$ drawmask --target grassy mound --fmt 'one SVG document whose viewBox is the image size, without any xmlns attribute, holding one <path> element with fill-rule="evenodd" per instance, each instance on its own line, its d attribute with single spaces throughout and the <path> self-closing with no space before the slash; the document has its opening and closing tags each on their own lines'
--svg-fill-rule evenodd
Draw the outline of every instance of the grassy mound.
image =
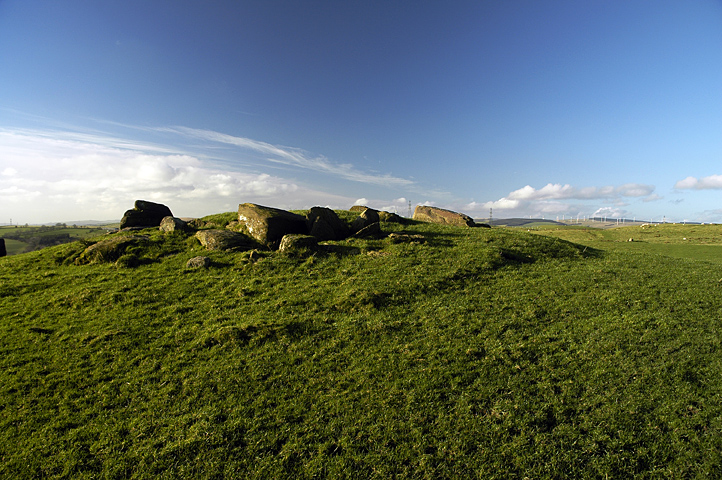
<svg viewBox="0 0 722 480">
<path fill-rule="evenodd" d="M 0 260 L 0 476 L 7 478 L 312 478 L 355 478 L 674 477 L 716 477 L 722 473 L 720 315 L 719 266 L 708 262 L 591 246 L 508 229 L 467 229 L 412 223 L 382 225 L 383 231 L 423 236 L 424 242 L 355 239 L 334 243 L 323 253 L 299 258 L 272 252 L 210 253 L 188 236 L 141 231 L 150 238 L 131 253 L 141 260 L 133 270 L 114 263 L 73 264 L 87 245 L 74 243 Z M 209 269 L 186 270 L 185 261 L 201 253 L 213 259 Z"/>
</svg>

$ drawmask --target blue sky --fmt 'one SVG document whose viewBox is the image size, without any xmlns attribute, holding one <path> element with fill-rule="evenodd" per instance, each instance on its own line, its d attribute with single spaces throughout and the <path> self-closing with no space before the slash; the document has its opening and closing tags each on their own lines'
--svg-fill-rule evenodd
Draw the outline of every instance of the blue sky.
<svg viewBox="0 0 722 480">
<path fill-rule="evenodd" d="M 598 215 L 655 220 L 722 222 L 722 1 L 638 1 L 322 1 L 0 0 L 0 224 L 120 218 L 137 198 L 166 203 L 177 216 L 196 216 L 235 210 L 239 203 L 252 202 L 284 208 L 306 208 L 316 205 L 345 208 L 358 203 L 406 214 L 409 203 L 442 206 L 484 219 L 492 208 L 496 218 L 525 216 L 556 218 Z"/>
</svg>

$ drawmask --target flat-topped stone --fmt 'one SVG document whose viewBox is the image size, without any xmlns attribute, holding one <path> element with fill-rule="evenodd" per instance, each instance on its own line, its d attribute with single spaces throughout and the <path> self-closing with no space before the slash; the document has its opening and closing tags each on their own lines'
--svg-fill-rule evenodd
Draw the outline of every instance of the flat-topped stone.
<svg viewBox="0 0 722 480">
<path fill-rule="evenodd" d="M 210 229 L 212 230 L 200 230 L 194 235 L 207 250 L 238 251 L 250 250 L 258 247 L 258 244 L 251 238 L 243 234 L 226 230 Z"/>
<path fill-rule="evenodd" d="M 413 220 L 423 221 L 425 222 L 470 227 L 474 227 L 475 224 L 472 218 L 464 214 L 435 207 L 418 205 L 415 209 L 413 216 Z"/>
</svg>

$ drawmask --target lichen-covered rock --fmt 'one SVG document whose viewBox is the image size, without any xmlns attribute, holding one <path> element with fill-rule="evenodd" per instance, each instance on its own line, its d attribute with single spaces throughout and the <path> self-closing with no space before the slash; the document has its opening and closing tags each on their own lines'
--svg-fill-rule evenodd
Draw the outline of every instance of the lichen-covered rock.
<svg viewBox="0 0 722 480">
<path fill-rule="evenodd" d="M 475 224 L 472 218 L 464 214 L 435 207 L 418 205 L 415 209 L 412 219 L 426 222 L 452 225 L 470 227 L 474 227 Z"/>
<path fill-rule="evenodd" d="M 283 237 L 279 246 L 279 251 L 288 254 L 293 254 L 300 255 L 312 253 L 318 250 L 318 242 L 315 236 L 296 234 L 288 234 Z"/>
<path fill-rule="evenodd" d="M 0 257 L 6 256 L 7 254 L 4 238 L 0 238 Z"/>
<path fill-rule="evenodd" d="M 209 268 L 211 261 L 209 257 L 201 256 L 197 256 L 188 260 L 186 264 L 186 268 Z"/>
<path fill-rule="evenodd" d="M 159 230 L 168 233 L 178 231 L 183 232 L 189 230 L 188 224 L 184 221 L 176 217 L 168 216 L 163 218 L 159 226 Z"/>
<path fill-rule="evenodd" d="M 206 249 L 210 250 L 233 251 L 241 251 L 254 249 L 259 246 L 254 240 L 243 234 L 226 230 L 203 230 L 196 232 L 195 236 Z"/>
<path fill-rule="evenodd" d="M 342 220 L 338 216 L 333 210 L 323 207 L 312 207 L 306 215 L 308 230 L 312 236 L 319 240 L 341 240 L 346 238 L 350 235 L 350 230 L 347 224 Z"/>
<path fill-rule="evenodd" d="M 367 208 L 353 221 L 351 229 L 354 234 L 358 233 L 365 228 L 375 223 L 378 223 L 380 220 L 378 211 L 373 209 Z"/>
<path fill-rule="evenodd" d="M 98 242 L 86 248 L 83 252 L 75 261 L 76 264 L 115 262 L 122 256 L 132 247 L 141 246 L 149 242 L 149 238 L 145 236 L 131 235 L 133 236 L 118 236 Z"/>
<path fill-rule="evenodd" d="M 276 247 L 285 234 L 308 234 L 308 229 L 305 217 L 284 210 L 247 203 L 239 205 L 238 218 L 239 223 L 243 224 L 249 235 L 261 243 L 271 247 Z"/>
<path fill-rule="evenodd" d="M 174 216 L 169 208 L 165 205 L 142 200 L 136 200 L 133 209 L 126 211 L 120 223 L 120 230 L 129 227 L 158 227 L 165 216 Z"/>
</svg>

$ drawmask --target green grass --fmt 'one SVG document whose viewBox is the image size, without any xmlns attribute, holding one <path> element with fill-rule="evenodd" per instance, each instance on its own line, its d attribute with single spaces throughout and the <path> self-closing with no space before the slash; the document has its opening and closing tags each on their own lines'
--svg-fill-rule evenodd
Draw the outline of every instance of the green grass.
<svg viewBox="0 0 722 480">
<path fill-rule="evenodd" d="M 722 264 L 722 225 L 695 225 L 663 224 L 661 225 L 652 225 L 623 227 L 605 230 L 593 228 L 579 227 L 551 227 L 534 229 L 533 232 L 603 249 L 655 254 L 678 258 L 686 258 Z"/>
<path fill-rule="evenodd" d="M 245 253 L 207 252 L 186 237 L 147 231 L 152 240 L 137 269 L 114 264 L 72 265 L 85 245 L 73 243 L 0 260 L 0 478 L 718 478 L 722 473 L 722 357 L 720 349 L 722 273 L 718 264 L 693 258 L 671 258 L 614 237 L 579 231 L 578 243 L 513 229 L 465 229 L 414 223 L 407 225 L 383 224 L 384 230 L 425 235 L 426 243 L 392 244 L 388 239 L 336 242 L 334 253 L 299 259 L 264 251 L 256 262 Z M 698 245 L 716 248 L 712 229 L 640 234 L 640 244 L 668 246 L 679 232 Z M 186 270 L 185 261 L 201 253 L 214 261 L 208 270 Z"/>
</svg>

